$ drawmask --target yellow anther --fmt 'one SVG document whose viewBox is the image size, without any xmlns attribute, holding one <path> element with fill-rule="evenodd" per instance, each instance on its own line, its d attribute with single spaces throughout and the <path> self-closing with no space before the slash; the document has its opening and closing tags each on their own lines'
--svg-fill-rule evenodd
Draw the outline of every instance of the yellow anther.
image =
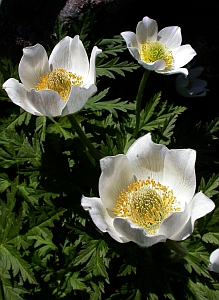
<svg viewBox="0 0 219 300">
<path fill-rule="evenodd" d="M 81 86 L 83 84 L 82 77 L 77 75 L 70 72 L 64 71 L 66 70 L 56 68 L 51 72 L 48 73 L 40 78 L 40 81 L 35 88 L 37 89 L 35 90 L 53 90 L 59 93 L 63 100 L 67 100 L 72 86 L 75 85 Z"/>
<path fill-rule="evenodd" d="M 140 180 L 129 185 L 126 190 L 122 190 L 120 194 L 117 198 L 114 213 L 121 217 L 126 218 L 143 228 L 148 232 L 155 235 L 158 231 L 161 223 L 165 218 L 169 216 L 176 211 L 180 211 L 180 202 L 176 202 L 176 196 L 175 198 L 171 189 L 170 191 L 168 187 L 162 185 L 154 180 L 149 178 L 146 180 Z"/>
<path fill-rule="evenodd" d="M 153 42 L 147 41 L 146 43 L 142 44 L 141 49 L 140 56 L 142 60 L 148 63 L 152 63 L 158 60 L 164 60 L 166 64 L 166 68 L 170 67 L 172 65 L 173 61 L 172 51 L 170 50 L 163 44 L 158 41 Z"/>
</svg>

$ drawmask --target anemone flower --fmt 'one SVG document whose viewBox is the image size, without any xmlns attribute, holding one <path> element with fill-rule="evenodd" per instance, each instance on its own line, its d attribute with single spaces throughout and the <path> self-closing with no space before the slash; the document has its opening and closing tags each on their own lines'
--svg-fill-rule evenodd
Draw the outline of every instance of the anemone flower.
<svg viewBox="0 0 219 300">
<path fill-rule="evenodd" d="M 117 241 L 121 243 L 132 241 L 143 247 L 148 247 L 159 242 L 164 242 L 168 239 L 178 241 L 186 239 L 193 232 L 195 219 L 202 217 L 214 209 L 214 202 L 201 192 L 194 194 L 196 186 L 195 167 L 196 151 L 191 149 L 173 149 L 169 150 L 166 146 L 154 143 L 149 133 L 135 141 L 131 146 L 125 155 L 121 154 L 114 156 L 109 156 L 100 160 L 100 163 L 102 172 L 99 181 L 99 198 L 82 196 L 81 204 L 85 210 L 89 211 L 91 217 L 96 226 L 103 232 L 107 232 Z"/>
<path fill-rule="evenodd" d="M 18 70 L 21 83 L 17 80 L 13 78 L 8 79 L 3 85 L 3 89 L 5 89 L 10 99 L 16 104 L 31 114 L 40 116 L 44 115 L 53 117 L 61 115 L 63 116 L 77 112 L 83 107 L 90 96 L 94 94 L 97 90 L 95 83 L 96 77 L 95 60 L 97 55 L 102 51 L 94 45 L 89 62 L 84 46 L 78 35 L 73 38 L 67 36 L 60 41 L 54 48 L 48 60 L 47 52 L 42 45 L 38 44 L 23 49 L 23 55 L 19 64 Z"/>
<path fill-rule="evenodd" d="M 184 97 L 202 97 L 206 96 L 206 92 L 209 91 L 206 87 L 207 85 L 207 81 L 197 78 L 203 72 L 204 68 L 200 66 L 192 69 L 187 70 L 189 72 L 188 76 L 184 76 L 183 74 L 179 74 L 176 78 L 175 85 L 176 83 L 176 89 L 179 94 Z"/>
<path fill-rule="evenodd" d="M 131 54 L 138 62 L 141 65 L 146 69 L 154 71 L 160 73 L 170 75 L 168 74 L 182 73 L 186 75 L 188 74 L 188 70 L 185 68 L 180 68 L 186 64 L 197 54 L 194 50 L 189 44 L 181 46 L 182 40 L 181 32 L 181 28 L 177 26 L 173 26 L 167 27 L 158 32 L 158 26 L 156 21 L 146 16 L 142 21 L 138 22 L 136 29 L 136 34 L 130 31 L 122 32 L 121 34 L 125 41 L 126 41 L 127 47 Z"/>
<path fill-rule="evenodd" d="M 211 271 L 218 273 L 219 273 L 219 249 L 217 249 L 211 253 L 210 258 L 210 265 L 208 266 L 208 270 Z"/>
</svg>

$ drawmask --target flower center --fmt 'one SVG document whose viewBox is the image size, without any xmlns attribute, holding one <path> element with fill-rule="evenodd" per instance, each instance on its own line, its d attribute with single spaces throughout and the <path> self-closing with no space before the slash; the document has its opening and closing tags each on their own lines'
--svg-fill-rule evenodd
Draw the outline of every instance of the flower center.
<svg viewBox="0 0 219 300">
<path fill-rule="evenodd" d="M 140 180 L 129 185 L 126 190 L 122 190 L 117 198 L 114 213 L 118 216 L 128 219 L 139 226 L 143 228 L 150 234 L 156 234 L 158 231 L 161 223 L 165 218 L 169 216 L 176 211 L 180 211 L 180 202 L 176 203 L 176 198 L 173 194 L 173 191 L 148 177 L 148 180 Z"/>
<path fill-rule="evenodd" d="M 63 69 L 55 68 L 52 72 L 48 72 L 46 75 L 41 77 L 39 82 L 35 88 L 37 89 L 35 90 L 54 90 L 54 91 L 59 93 L 63 100 L 67 100 L 72 86 L 75 85 L 81 86 L 83 84 L 82 77 L 77 75 L 70 72 L 68 72 Z"/>
<path fill-rule="evenodd" d="M 170 67 L 172 64 L 173 60 L 172 51 L 170 50 L 163 44 L 158 41 L 153 42 L 147 41 L 147 42 L 143 44 L 142 43 L 140 56 L 142 60 L 148 63 L 152 63 L 158 60 L 164 60 L 166 64 L 166 68 Z"/>
</svg>

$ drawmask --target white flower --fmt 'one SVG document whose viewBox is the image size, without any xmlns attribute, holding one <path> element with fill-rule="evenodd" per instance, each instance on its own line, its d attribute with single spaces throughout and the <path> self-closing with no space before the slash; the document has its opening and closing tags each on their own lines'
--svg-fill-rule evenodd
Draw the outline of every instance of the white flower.
<svg viewBox="0 0 219 300">
<path fill-rule="evenodd" d="M 95 61 L 96 56 L 102 51 L 95 46 L 92 51 L 89 63 L 87 53 L 78 35 L 73 38 L 67 36 L 58 43 L 54 48 L 49 58 L 43 46 L 39 44 L 29 47 L 23 48 L 23 56 L 20 62 L 18 71 L 21 82 L 13 78 L 8 79 L 3 85 L 3 89 L 5 89 L 10 99 L 16 104 L 28 112 L 32 114 L 40 116 L 44 115 L 53 117 L 61 115 L 65 115 L 74 113 L 82 109 L 89 97 L 94 94 L 97 90 L 95 83 L 96 77 Z"/>
<path fill-rule="evenodd" d="M 189 71 L 185 68 L 180 68 L 187 64 L 196 54 L 193 48 L 189 45 L 181 45 L 182 39 L 181 32 L 181 28 L 177 26 L 173 26 L 167 27 L 158 32 L 158 27 L 156 21 L 148 17 L 144 17 L 142 21 L 138 22 L 136 29 L 136 34 L 130 31 L 122 32 L 121 34 L 125 41 L 126 41 L 127 47 L 131 54 L 138 62 L 141 65 L 146 69 L 156 71 L 154 72 L 165 74 L 183 73 L 187 75 Z"/>
<path fill-rule="evenodd" d="M 132 241 L 143 247 L 148 247 L 159 242 L 165 242 L 167 238 L 176 241 L 184 240 L 193 232 L 195 220 L 205 215 L 213 210 L 215 206 L 212 200 L 206 197 L 201 191 L 194 195 L 196 186 L 195 167 L 196 152 L 191 149 L 175 149 L 169 150 L 166 146 L 154 143 L 151 139 L 151 135 L 147 134 L 134 142 L 125 155 L 121 154 L 114 156 L 104 157 L 100 162 L 102 171 L 99 182 L 99 190 L 100 198 L 95 197 L 91 198 L 83 196 L 81 203 L 84 209 L 89 211 L 91 217 L 96 226 L 103 232 L 107 232 L 117 241 L 121 243 Z"/>
<path fill-rule="evenodd" d="M 210 265 L 208 266 L 208 270 L 211 271 L 218 273 L 219 273 L 219 249 L 217 249 L 211 253 L 210 258 Z"/>
<path fill-rule="evenodd" d="M 176 85 L 176 89 L 178 93 L 182 96 L 187 97 L 202 97 L 206 96 L 206 91 L 210 91 L 206 89 L 207 83 L 207 81 L 197 78 L 203 71 L 205 69 L 202 67 L 195 67 L 197 68 L 189 69 L 189 73 L 187 77 L 182 74 L 179 74 L 176 78 L 176 82 L 175 80 Z"/>
</svg>

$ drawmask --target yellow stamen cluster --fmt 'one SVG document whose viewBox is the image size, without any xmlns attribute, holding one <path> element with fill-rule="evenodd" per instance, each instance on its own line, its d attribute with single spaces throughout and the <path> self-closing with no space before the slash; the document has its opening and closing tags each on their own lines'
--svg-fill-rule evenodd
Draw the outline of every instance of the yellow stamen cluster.
<svg viewBox="0 0 219 300">
<path fill-rule="evenodd" d="M 170 50 L 163 44 L 158 41 L 153 42 L 147 41 L 147 42 L 143 44 L 142 43 L 140 56 L 142 60 L 148 63 L 152 63 L 158 60 L 164 60 L 166 64 L 166 68 L 170 67 L 172 65 L 173 61 L 172 51 Z"/>
<path fill-rule="evenodd" d="M 161 223 L 165 218 L 169 216 L 176 211 L 180 211 L 179 203 L 176 203 L 176 197 L 174 197 L 172 190 L 148 177 L 148 180 L 140 180 L 129 185 L 126 190 L 122 190 L 116 201 L 116 206 L 113 212 L 118 216 L 128 219 L 134 223 L 145 229 L 149 234 L 156 234 L 159 228 Z"/>
<path fill-rule="evenodd" d="M 59 93 L 63 100 L 67 100 L 72 86 L 75 85 L 81 86 L 83 84 L 82 77 L 83 76 L 77 76 L 77 75 L 70 72 L 68 72 L 63 69 L 55 68 L 52 72 L 48 72 L 46 75 L 41 77 L 39 82 L 35 88 L 37 89 L 35 90 L 53 90 Z"/>
</svg>

